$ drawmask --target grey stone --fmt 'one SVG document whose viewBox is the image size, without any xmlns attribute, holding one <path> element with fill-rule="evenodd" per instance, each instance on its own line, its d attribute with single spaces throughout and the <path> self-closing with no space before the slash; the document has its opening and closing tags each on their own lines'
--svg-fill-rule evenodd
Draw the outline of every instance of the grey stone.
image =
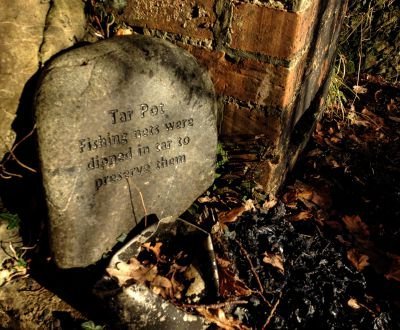
<svg viewBox="0 0 400 330">
<path fill-rule="evenodd" d="M 44 30 L 42 44 L 40 50 L 39 59 L 41 63 L 45 63 L 50 58 L 61 50 L 66 49 L 74 45 L 78 41 L 83 40 L 85 32 L 86 20 L 84 9 L 84 2 L 81 0 L 55 0 L 50 2 L 51 4 L 46 19 L 46 25 Z"/>
<path fill-rule="evenodd" d="M 71 46 L 84 36 L 85 30 L 84 3 L 80 0 L 55 0 L 51 1 L 35 0 L 15 0 L 11 1 L 0 1 L 0 59 L 0 160 L 11 147 L 15 140 L 15 132 L 10 128 L 15 118 L 23 89 L 26 83 L 37 71 L 43 62 L 56 53 Z"/>
<path fill-rule="evenodd" d="M 72 50 L 55 59 L 44 71 L 36 98 L 37 129 L 43 178 L 49 211 L 52 248 L 57 264 L 64 268 L 86 266 L 98 260 L 102 254 L 115 245 L 119 236 L 130 231 L 145 215 L 156 214 L 159 219 L 170 216 L 177 217 L 187 209 L 199 195 L 212 184 L 214 177 L 217 136 L 214 93 L 213 87 L 206 71 L 200 68 L 194 58 L 185 51 L 164 41 L 141 36 L 128 36 L 110 39 Z"/>
</svg>

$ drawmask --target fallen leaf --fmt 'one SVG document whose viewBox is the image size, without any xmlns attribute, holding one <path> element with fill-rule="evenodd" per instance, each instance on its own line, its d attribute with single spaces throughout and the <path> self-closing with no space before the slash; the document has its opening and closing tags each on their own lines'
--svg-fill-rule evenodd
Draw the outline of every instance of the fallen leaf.
<svg viewBox="0 0 400 330">
<path fill-rule="evenodd" d="M 213 196 L 214 197 L 204 196 L 203 197 L 199 197 L 197 201 L 200 203 L 204 203 L 217 202 L 219 201 L 217 197 Z"/>
<path fill-rule="evenodd" d="M 379 129 L 383 127 L 384 125 L 384 119 L 378 116 L 374 113 L 365 108 L 361 110 L 361 112 L 363 116 L 369 120 L 375 125 L 377 126 L 376 129 Z"/>
<path fill-rule="evenodd" d="M 149 282 L 153 281 L 157 274 L 157 267 L 155 266 L 147 267 L 143 265 L 135 258 L 131 258 L 129 263 L 122 262 L 118 262 L 114 268 L 107 268 L 106 270 L 110 276 L 114 277 L 117 279 L 120 286 L 125 285 L 129 280 L 133 280 L 139 283 L 143 283 L 147 281 Z"/>
<path fill-rule="evenodd" d="M 297 196 L 300 199 L 311 200 L 313 194 L 312 189 L 311 187 L 299 181 L 296 181 L 295 185 Z"/>
<path fill-rule="evenodd" d="M 269 200 L 267 200 L 263 203 L 262 208 L 265 210 L 269 210 L 273 208 L 277 203 L 277 199 L 273 196 L 270 196 Z"/>
<path fill-rule="evenodd" d="M 180 281 L 176 280 L 175 275 L 176 274 L 174 274 L 171 279 L 172 290 L 173 294 L 173 298 L 180 300 L 182 297 L 182 293 L 185 288 L 185 286 Z"/>
<path fill-rule="evenodd" d="M 212 313 L 210 309 L 203 307 L 199 307 L 195 309 L 208 321 L 216 324 L 220 329 L 229 330 L 241 330 L 248 329 L 248 328 L 244 326 L 240 320 L 235 319 L 231 317 L 226 317 L 225 312 L 221 309 L 220 308 L 213 312 Z"/>
<path fill-rule="evenodd" d="M 332 143 L 336 144 L 342 141 L 341 140 L 341 139 L 337 137 L 331 137 L 330 140 Z"/>
<path fill-rule="evenodd" d="M 363 238 L 367 238 L 371 235 L 370 234 L 368 227 L 361 219 L 358 215 L 352 216 L 345 215 L 342 219 L 347 229 L 351 234 L 363 237 Z"/>
<path fill-rule="evenodd" d="M 306 210 L 307 211 L 302 211 L 297 214 L 290 217 L 290 221 L 294 221 L 294 222 L 298 221 L 302 221 L 311 219 L 313 216 L 313 215 L 310 211 Z"/>
<path fill-rule="evenodd" d="M 229 261 L 218 257 L 216 257 L 219 273 L 219 292 L 221 296 L 226 298 L 233 296 L 247 296 L 252 294 L 252 290 L 249 289 L 235 274 L 230 268 L 231 264 Z"/>
<path fill-rule="evenodd" d="M 121 27 L 119 28 L 118 29 L 115 34 L 117 35 L 115 36 L 131 35 L 133 34 L 133 30 L 131 28 Z"/>
<path fill-rule="evenodd" d="M 317 148 L 316 148 L 312 150 L 307 153 L 307 157 L 314 158 L 322 155 L 323 153 L 321 149 Z"/>
<path fill-rule="evenodd" d="M 297 198 L 305 204 L 309 208 L 315 208 L 315 206 L 325 209 L 329 208 L 331 205 L 331 199 L 328 190 L 323 187 L 316 187 L 308 185 L 298 180 L 295 183 L 296 192 L 297 194 Z"/>
<path fill-rule="evenodd" d="M 354 85 L 353 87 L 353 91 L 357 94 L 366 94 L 368 91 L 368 89 L 362 86 L 358 85 Z"/>
<path fill-rule="evenodd" d="M 161 296 L 165 299 L 174 297 L 173 286 L 171 282 L 168 278 L 165 277 L 160 275 L 156 275 L 154 279 L 151 281 L 150 286 L 152 292 Z"/>
<path fill-rule="evenodd" d="M 347 257 L 352 264 L 358 271 L 362 271 L 365 267 L 369 265 L 369 257 L 366 255 L 359 253 L 359 251 L 354 248 L 347 251 Z"/>
<path fill-rule="evenodd" d="M 234 222 L 245 212 L 255 208 L 254 205 L 253 201 L 250 199 L 245 202 L 245 204 L 239 207 L 233 209 L 229 211 L 219 213 L 218 216 L 218 221 L 222 224 Z"/>
<path fill-rule="evenodd" d="M 356 299 L 352 298 L 350 299 L 349 299 L 347 303 L 349 307 L 353 308 L 354 309 L 360 309 L 361 307 L 357 301 Z"/>
<path fill-rule="evenodd" d="M 393 112 L 399 109 L 398 108 L 398 107 L 394 100 L 395 99 L 391 99 L 389 104 L 387 104 L 387 107 L 388 111 Z"/>
<path fill-rule="evenodd" d="M 151 283 L 151 285 L 156 286 L 162 287 L 165 288 L 172 288 L 172 284 L 170 280 L 167 278 L 163 276 L 157 275 Z"/>
<path fill-rule="evenodd" d="M 282 200 L 287 207 L 292 208 L 296 208 L 297 206 L 297 198 L 295 189 L 293 186 L 291 186 L 287 188 L 289 191 L 284 194 L 282 198 Z"/>
<path fill-rule="evenodd" d="M 266 252 L 264 254 L 263 262 L 267 264 L 269 264 L 278 269 L 282 274 L 284 273 L 284 269 L 282 257 L 279 255 Z"/>
<path fill-rule="evenodd" d="M 341 166 L 332 155 L 330 155 L 326 157 L 326 160 L 329 165 L 333 168 L 337 168 L 341 167 Z"/>
<path fill-rule="evenodd" d="M 147 250 L 153 252 L 158 261 L 159 259 L 160 261 L 161 256 L 160 258 L 161 252 L 161 248 L 163 243 L 161 242 L 156 242 L 153 246 L 152 244 L 154 243 L 148 242 L 145 243 L 143 243 L 142 246 L 143 247 Z"/>
<path fill-rule="evenodd" d="M 394 280 L 400 282 L 400 256 L 398 256 L 394 255 L 393 257 L 392 255 L 392 263 L 389 270 L 385 275 L 385 278 L 389 280 Z"/>
</svg>

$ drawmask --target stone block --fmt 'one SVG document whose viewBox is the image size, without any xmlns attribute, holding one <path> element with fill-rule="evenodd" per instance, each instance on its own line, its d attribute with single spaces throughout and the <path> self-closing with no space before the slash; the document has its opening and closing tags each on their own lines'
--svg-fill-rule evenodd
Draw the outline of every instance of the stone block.
<svg viewBox="0 0 400 330">
<path fill-rule="evenodd" d="M 219 94 L 233 97 L 243 101 L 249 101 L 261 106 L 275 107 L 281 109 L 288 107 L 294 100 L 297 91 L 301 81 L 305 64 L 305 56 L 293 62 L 289 68 L 279 64 L 273 64 L 246 58 L 240 58 L 231 60 L 223 51 L 210 51 L 193 46 L 181 45 L 193 54 L 203 66 L 207 67 L 211 75 L 217 93 Z"/>
<path fill-rule="evenodd" d="M 235 102 L 226 102 L 224 106 L 223 119 L 221 133 L 224 136 L 231 136 L 250 135 L 254 136 L 259 135 L 267 136 L 271 141 L 276 142 L 281 134 L 281 113 L 277 111 L 272 112 L 262 108 L 254 108 L 252 109 L 239 105 Z"/>
<path fill-rule="evenodd" d="M 230 46 L 235 49 L 238 49 L 254 53 L 258 53 L 283 59 L 292 59 L 309 45 L 309 41 L 312 36 L 315 21 L 318 11 L 319 1 L 310 1 L 307 8 L 301 11 L 293 12 L 272 8 L 251 3 L 240 3 L 234 5 L 231 31 L 231 41 Z"/>
</svg>

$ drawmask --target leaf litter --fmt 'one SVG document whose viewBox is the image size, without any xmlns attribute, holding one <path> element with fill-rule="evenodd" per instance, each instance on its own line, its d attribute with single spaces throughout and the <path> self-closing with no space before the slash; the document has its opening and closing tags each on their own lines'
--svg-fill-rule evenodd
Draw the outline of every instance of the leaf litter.
<svg viewBox="0 0 400 330">
<path fill-rule="evenodd" d="M 225 180 L 223 175 L 217 179 L 214 188 L 199 198 L 192 213 L 188 212 L 182 216 L 209 231 L 212 235 L 219 275 L 219 292 L 215 297 L 205 296 L 198 300 L 187 300 L 185 293 L 193 281 L 182 276 L 191 266 L 185 249 L 168 251 L 162 242 L 153 242 L 142 247 L 142 255 L 110 272 L 124 285 L 133 280 L 142 283 L 188 312 L 199 314 L 219 329 L 387 329 L 400 328 L 400 225 L 394 220 L 400 218 L 400 179 L 399 175 L 400 153 L 400 122 L 390 118 L 400 118 L 399 106 L 400 94 L 398 87 L 382 86 L 371 77 L 364 77 L 358 89 L 358 99 L 348 106 L 348 115 L 340 118 L 328 113 L 318 125 L 307 148 L 284 188 L 277 197 L 264 195 L 257 186 L 250 191 L 244 191 L 244 185 L 231 177 Z M 242 200 L 244 195 L 253 197 Z"/>
</svg>

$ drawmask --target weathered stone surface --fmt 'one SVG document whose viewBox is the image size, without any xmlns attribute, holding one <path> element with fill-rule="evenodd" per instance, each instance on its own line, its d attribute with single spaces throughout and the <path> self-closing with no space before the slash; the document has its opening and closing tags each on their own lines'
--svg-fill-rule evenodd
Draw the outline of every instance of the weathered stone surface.
<svg viewBox="0 0 400 330">
<path fill-rule="evenodd" d="M 85 21 L 82 0 L 57 0 L 51 1 L 33 0 L 0 1 L 0 60 L 0 160 L 15 141 L 15 134 L 12 130 L 11 126 L 18 108 L 22 91 L 26 83 L 39 68 L 43 62 L 56 53 L 63 49 L 71 46 L 82 37 L 85 31 Z"/>
<path fill-rule="evenodd" d="M 155 214 L 160 218 L 171 216 L 177 217 L 189 207 L 196 197 L 213 183 L 217 137 L 214 94 L 212 84 L 206 72 L 200 68 L 194 58 L 183 50 L 164 41 L 141 36 L 130 36 L 111 39 L 70 51 L 51 62 L 44 72 L 36 98 L 37 126 L 44 185 L 46 191 L 50 218 L 51 241 L 56 262 L 61 268 L 85 266 L 96 261 L 115 244 L 118 236 L 129 231 L 147 214 Z"/>
<path fill-rule="evenodd" d="M 190 37 L 201 39 L 213 39 L 213 26 L 216 20 L 216 16 L 213 10 L 215 1 L 213 0 L 189 0 L 177 2 L 173 0 L 155 1 L 143 0 L 128 0 L 127 5 L 121 19 L 131 25 L 171 32 Z"/>
<path fill-rule="evenodd" d="M 46 19 L 46 24 L 43 37 L 43 41 L 40 50 L 40 62 L 45 63 L 48 59 L 61 50 L 70 47 L 83 38 L 85 31 L 86 20 L 83 6 L 84 4 L 82 0 L 57 0 L 52 1 Z"/>
<path fill-rule="evenodd" d="M 247 3 L 238 3 L 234 8 L 232 23 L 232 38 L 231 47 L 251 52 L 255 52 L 284 59 L 292 59 L 306 47 L 313 33 L 315 20 L 318 13 L 319 1 L 314 1 L 309 3 L 308 7 L 299 12 L 289 12 L 267 7 L 261 7 L 255 4 Z"/>
</svg>

